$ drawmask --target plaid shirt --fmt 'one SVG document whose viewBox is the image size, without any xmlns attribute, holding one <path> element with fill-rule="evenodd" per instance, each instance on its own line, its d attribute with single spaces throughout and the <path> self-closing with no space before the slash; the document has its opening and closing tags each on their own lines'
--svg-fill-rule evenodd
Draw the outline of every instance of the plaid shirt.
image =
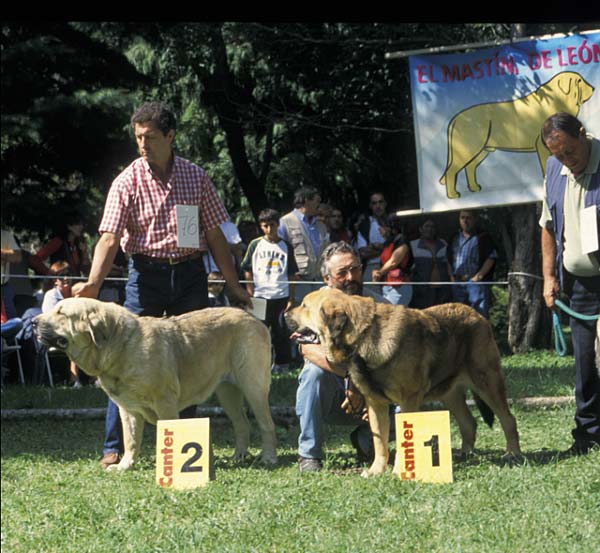
<svg viewBox="0 0 600 553">
<path fill-rule="evenodd" d="M 121 236 L 121 248 L 129 254 L 142 254 L 154 257 L 177 259 L 193 253 L 194 249 L 177 247 L 177 238 L 176 205 L 199 205 L 200 239 L 200 250 L 208 250 L 204 231 L 217 227 L 222 223 L 229 220 L 229 216 L 210 179 L 202 168 L 178 156 L 174 156 L 173 170 L 169 181 L 166 185 L 154 177 L 147 162 L 141 158 L 135 160 L 114 180 L 108 193 L 103 217 L 99 229 L 100 233 L 109 232 Z"/>
<path fill-rule="evenodd" d="M 454 276 L 460 278 L 470 278 L 475 275 L 485 260 L 480 260 L 479 243 L 478 238 L 475 234 L 465 237 L 461 231 L 454 239 L 452 246 L 453 254 L 452 267 Z M 492 259 L 497 259 L 497 253 L 494 248 L 488 257 Z"/>
</svg>

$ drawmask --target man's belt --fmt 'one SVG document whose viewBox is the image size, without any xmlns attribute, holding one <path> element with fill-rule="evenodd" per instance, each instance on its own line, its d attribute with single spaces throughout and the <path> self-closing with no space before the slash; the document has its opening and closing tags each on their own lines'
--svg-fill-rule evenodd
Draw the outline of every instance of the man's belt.
<svg viewBox="0 0 600 553">
<path fill-rule="evenodd" d="M 149 256 L 142 254 L 132 254 L 132 259 L 139 261 L 156 264 L 162 264 L 175 265 L 201 258 L 205 252 L 198 251 L 189 255 L 175 258 L 174 257 L 164 258 Z"/>
</svg>

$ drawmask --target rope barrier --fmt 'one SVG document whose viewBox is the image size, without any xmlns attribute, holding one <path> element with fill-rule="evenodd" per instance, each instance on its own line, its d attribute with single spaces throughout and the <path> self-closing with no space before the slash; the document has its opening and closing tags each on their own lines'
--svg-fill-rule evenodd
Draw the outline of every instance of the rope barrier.
<svg viewBox="0 0 600 553">
<path fill-rule="evenodd" d="M 396 286 L 400 286 L 403 284 L 408 284 L 418 286 L 428 286 L 432 285 L 439 286 L 444 285 L 448 286 L 469 284 L 473 285 L 484 285 L 493 286 L 491 285 L 505 286 L 509 285 L 509 281 L 481 281 L 477 282 L 467 281 L 445 281 L 425 282 L 389 283 L 378 281 L 364 281 L 363 285 Z M 55 280 L 59 277 L 55 275 L 32 275 L 12 274 L 6 275 L 2 274 L 0 278 L 19 279 L 42 280 Z M 308 284 L 322 286 L 324 281 L 290 280 L 292 281 L 280 281 L 281 283 L 290 284 Z M 63 279 L 75 281 L 87 281 L 87 277 L 83 276 L 60 276 L 61 280 Z M 123 282 L 127 282 L 127 277 L 106 277 L 103 281 Z M 535 275 L 531 275 L 527 273 L 508 273 L 508 276 L 516 275 L 521 276 L 528 276 L 539 279 L 543 278 Z M 225 283 L 225 280 L 214 280 L 210 282 Z M 254 281 L 239 280 L 240 283 L 251 283 Z"/>
</svg>

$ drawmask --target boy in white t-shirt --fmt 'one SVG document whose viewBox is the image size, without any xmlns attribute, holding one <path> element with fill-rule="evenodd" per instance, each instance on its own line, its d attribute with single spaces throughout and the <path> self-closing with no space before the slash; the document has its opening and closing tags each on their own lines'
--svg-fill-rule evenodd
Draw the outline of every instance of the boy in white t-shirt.
<svg viewBox="0 0 600 553">
<path fill-rule="evenodd" d="M 278 236 L 278 231 L 280 215 L 275 209 L 264 209 L 259 215 L 259 225 L 264 236 L 254 239 L 249 245 L 241 264 L 248 293 L 254 297 L 266 299 L 266 311 L 265 324 L 270 327 L 275 355 L 275 361 L 273 367 L 273 372 L 280 372 L 286 369 L 291 359 L 291 346 L 289 338 L 289 332 L 282 315 L 293 306 L 294 284 L 290 282 L 299 279 L 297 266 L 292 246 Z"/>
</svg>

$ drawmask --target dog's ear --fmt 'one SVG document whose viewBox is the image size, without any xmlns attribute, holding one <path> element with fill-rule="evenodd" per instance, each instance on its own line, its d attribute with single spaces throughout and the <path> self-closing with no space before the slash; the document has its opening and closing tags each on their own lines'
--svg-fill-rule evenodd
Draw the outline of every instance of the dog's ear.
<svg viewBox="0 0 600 553">
<path fill-rule="evenodd" d="M 375 314 L 375 301 L 371 298 L 367 298 L 355 296 L 346 296 L 342 302 L 337 302 L 332 299 L 326 300 L 321 307 L 321 317 L 326 325 L 333 344 L 338 347 L 346 347 L 356 345 L 360 335 L 372 324 Z"/>
<path fill-rule="evenodd" d="M 571 93 L 572 84 L 573 79 L 571 75 L 567 74 L 568 75 L 560 75 L 557 82 L 559 88 L 565 96 L 569 96 Z"/>
<path fill-rule="evenodd" d="M 334 345 L 339 347 L 343 344 L 342 337 L 344 331 L 347 327 L 349 323 L 349 318 L 347 313 L 342 306 L 334 304 L 336 303 L 330 300 L 323 303 L 320 309 L 321 318 L 324 322 L 331 340 Z"/>
<path fill-rule="evenodd" d="M 373 323 L 376 308 L 374 299 L 367 297 L 351 296 L 346 306 L 350 318 L 352 323 L 352 330 L 347 339 L 348 343 L 356 343 L 360 335 L 368 329 Z"/>
<path fill-rule="evenodd" d="M 88 327 L 93 343 L 98 347 L 104 345 L 108 340 L 108 328 L 105 320 L 101 317 L 99 313 L 95 311 L 91 311 L 88 315 Z"/>
</svg>

